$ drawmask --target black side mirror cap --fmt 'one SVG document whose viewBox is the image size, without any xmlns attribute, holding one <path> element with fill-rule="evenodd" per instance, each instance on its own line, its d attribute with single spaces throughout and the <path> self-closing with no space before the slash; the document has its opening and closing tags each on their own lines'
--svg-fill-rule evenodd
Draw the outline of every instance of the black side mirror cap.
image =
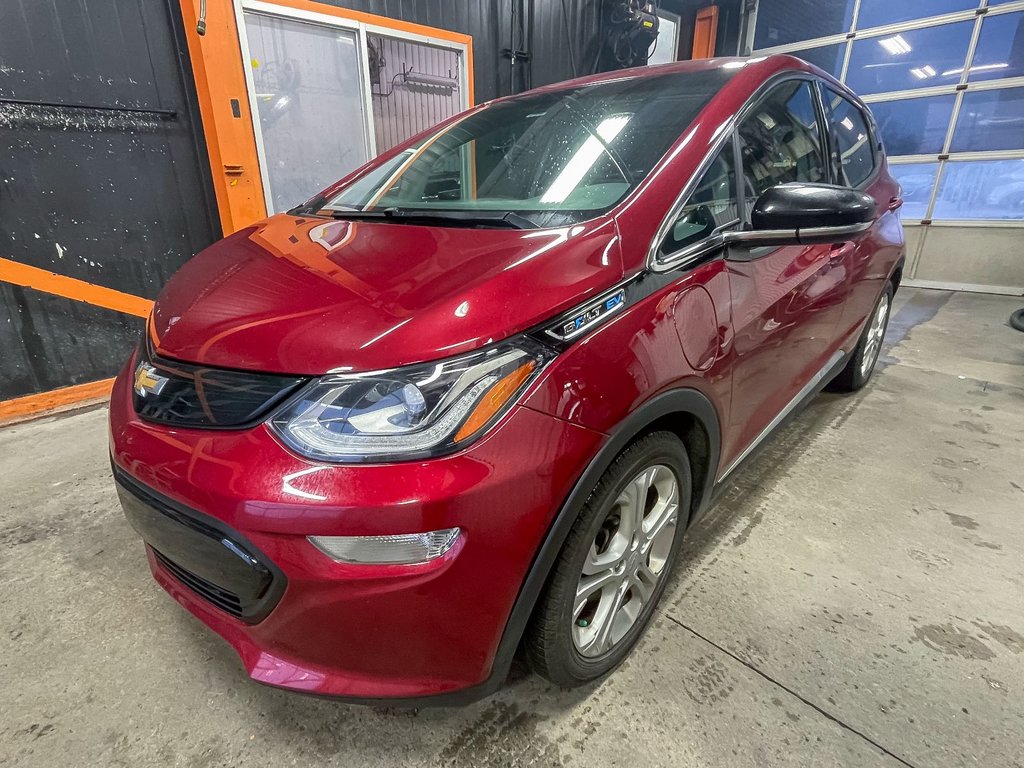
<svg viewBox="0 0 1024 768">
<path fill-rule="evenodd" d="M 870 195 L 858 190 L 834 185 L 805 183 L 787 183 L 767 189 L 757 198 L 751 213 L 751 229 L 726 234 L 726 242 L 756 246 L 841 242 L 869 228 L 876 218 L 876 202 Z"/>
</svg>

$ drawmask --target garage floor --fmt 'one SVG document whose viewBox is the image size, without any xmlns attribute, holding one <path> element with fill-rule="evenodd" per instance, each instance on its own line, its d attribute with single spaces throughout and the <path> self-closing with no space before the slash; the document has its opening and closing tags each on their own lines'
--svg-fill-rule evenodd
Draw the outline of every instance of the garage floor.
<svg viewBox="0 0 1024 768">
<path fill-rule="evenodd" d="M 356 707 L 276 691 L 249 682 L 229 648 L 176 605 L 150 579 L 140 544 L 120 514 L 108 469 L 104 411 L 41 420 L 0 431 L 0 744 L 0 765 L 194 766 L 275 765 L 404 766 L 660 765 L 683 766 L 1024 766 L 1024 336 L 1005 324 L 1021 299 L 907 290 L 899 293 L 882 369 L 869 389 L 855 396 L 822 395 L 763 451 L 686 543 L 683 568 L 663 601 L 663 612 L 627 664 L 602 684 L 578 692 L 560 692 L 521 671 L 502 693 L 466 709 L 405 712 Z"/>
</svg>

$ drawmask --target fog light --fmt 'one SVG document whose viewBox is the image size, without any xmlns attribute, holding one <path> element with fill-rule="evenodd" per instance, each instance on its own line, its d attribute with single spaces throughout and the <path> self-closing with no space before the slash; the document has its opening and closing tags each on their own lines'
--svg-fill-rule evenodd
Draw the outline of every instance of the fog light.
<svg viewBox="0 0 1024 768">
<path fill-rule="evenodd" d="M 460 533 L 460 528 L 450 528 L 423 533 L 371 536 L 337 537 L 333 536 L 309 536 L 309 541 L 327 556 L 339 562 L 362 564 L 414 564 L 427 562 L 443 555 L 454 545 Z"/>
</svg>

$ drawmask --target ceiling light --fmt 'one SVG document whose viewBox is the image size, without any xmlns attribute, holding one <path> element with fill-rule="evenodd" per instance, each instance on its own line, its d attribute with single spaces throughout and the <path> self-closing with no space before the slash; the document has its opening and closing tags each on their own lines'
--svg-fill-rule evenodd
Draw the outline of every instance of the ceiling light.
<svg viewBox="0 0 1024 768">
<path fill-rule="evenodd" d="M 988 71 L 1006 68 L 1010 65 L 1004 62 L 1002 63 L 997 63 L 973 66 L 969 69 L 971 73 L 983 71 Z M 962 74 L 964 70 L 963 66 L 958 68 L 947 70 L 941 73 L 944 77 Z"/>
<path fill-rule="evenodd" d="M 913 68 L 910 71 L 917 79 L 927 79 L 936 75 L 936 70 L 928 64 L 923 67 Z"/>
<path fill-rule="evenodd" d="M 910 52 L 912 49 L 911 45 L 899 34 L 878 40 L 878 43 L 891 55 L 901 55 Z"/>
</svg>

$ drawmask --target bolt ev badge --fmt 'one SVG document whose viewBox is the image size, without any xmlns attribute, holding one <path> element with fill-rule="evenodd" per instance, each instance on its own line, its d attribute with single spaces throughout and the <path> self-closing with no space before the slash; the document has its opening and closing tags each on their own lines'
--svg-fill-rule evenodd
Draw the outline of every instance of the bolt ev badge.
<svg viewBox="0 0 1024 768">
<path fill-rule="evenodd" d="M 558 321 L 556 326 L 547 330 L 548 335 L 561 341 L 567 341 L 583 333 L 608 315 L 624 306 L 625 300 L 624 290 L 620 288 L 583 308 L 572 311 Z"/>
<path fill-rule="evenodd" d="M 134 376 L 134 392 L 141 397 L 145 397 L 148 395 L 158 395 L 170 379 L 160 375 L 155 367 L 145 362 L 140 362 L 136 369 Z"/>
</svg>

